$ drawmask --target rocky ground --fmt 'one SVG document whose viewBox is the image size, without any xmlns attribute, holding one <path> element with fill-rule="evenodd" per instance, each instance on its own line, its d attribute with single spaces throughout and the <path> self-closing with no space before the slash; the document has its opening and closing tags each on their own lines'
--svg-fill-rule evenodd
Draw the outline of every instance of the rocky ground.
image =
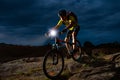
<svg viewBox="0 0 120 80">
<path fill-rule="evenodd" d="M 120 78 L 120 63 L 116 63 L 116 66 L 115 63 L 110 61 L 112 56 L 110 55 L 105 55 L 107 56 L 103 56 L 103 57 L 89 63 L 87 61 L 83 61 L 83 63 L 78 63 L 74 61 L 71 59 L 65 59 L 65 66 L 64 70 L 61 75 L 57 80 L 119 80 Z M 49 79 L 44 75 L 42 67 L 43 59 L 43 57 L 36 57 L 34 58 L 28 58 L 30 59 L 24 58 L 15 60 L 3 63 L 0 63 L 0 80 L 51 80 Z"/>
</svg>

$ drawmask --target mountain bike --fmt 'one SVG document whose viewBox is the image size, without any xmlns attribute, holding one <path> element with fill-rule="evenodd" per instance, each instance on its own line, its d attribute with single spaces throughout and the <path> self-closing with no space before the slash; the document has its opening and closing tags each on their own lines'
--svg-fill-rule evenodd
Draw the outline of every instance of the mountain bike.
<svg viewBox="0 0 120 80">
<path fill-rule="evenodd" d="M 58 77 L 62 72 L 64 68 L 64 57 L 60 51 L 60 48 L 64 46 L 63 44 L 66 43 L 70 46 L 70 49 L 72 49 L 73 43 L 71 42 L 67 42 L 57 37 L 56 38 L 56 33 L 58 32 L 51 31 L 50 36 L 54 36 L 54 43 L 52 45 L 52 49 L 49 51 L 47 53 L 44 57 L 43 66 L 43 71 L 46 76 L 51 79 L 54 79 Z M 79 61 L 81 57 L 82 49 L 81 50 L 81 45 L 78 39 L 76 39 L 76 49 L 77 51 L 71 54 L 69 54 L 72 58 L 74 60 L 79 62 Z"/>
</svg>

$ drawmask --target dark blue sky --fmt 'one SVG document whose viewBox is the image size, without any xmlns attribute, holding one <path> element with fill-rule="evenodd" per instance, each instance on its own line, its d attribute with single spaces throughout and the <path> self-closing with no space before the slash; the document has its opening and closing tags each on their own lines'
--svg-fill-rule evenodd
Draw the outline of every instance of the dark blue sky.
<svg viewBox="0 0 120 80">
<path fill-rule="evenodd" d="M 81 24 L 81 29 L 78 36 L 79 40 L 83 43 L 86 41 L 90 41 L 95 44 L 105 43 L 117 41 L 120 42 L 120 0 L 63 0 L 65 1 L 57 0 L 0 0 L 0 42 L 3 42 L 11 44 L 33 45 L 42 45 L 45 43 L 46 39 L 43 35 L 47 30 L 55 25 L 59 19 L 57 15 L 58 10 L 62 8 L 75 12 L 78 17 L 79 21 L 80 26 Z"/>
</svg>

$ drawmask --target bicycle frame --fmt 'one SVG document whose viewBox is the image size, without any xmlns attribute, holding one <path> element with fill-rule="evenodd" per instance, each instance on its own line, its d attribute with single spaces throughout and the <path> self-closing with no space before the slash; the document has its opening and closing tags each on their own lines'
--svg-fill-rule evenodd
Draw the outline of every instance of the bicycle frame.
<svg viewBox="0 0 120 80">
<path fill-rule="evenodd" d="M 72 45 L 74 43 L 68 42 L 67 42 L 57 37 L 55 37 L 54 42 L 52 45 L 52 49 L 59 49 L 57 48 L 61 47 L 66 46 L 62 44 L 68 43 L 66 44 Z"/>
<path fill-rule="evenodd" d="M 52 29 L 50 30 L 49 31 L 47 34 L 48 37 L 53 38 L 54 38 L 55 42 L 54 40 L 55 43 L 52 45 L 55 47 L 62 46 L 58 44 L 64 43 L 68 43 L 66 44 L 72 45 L 74 43 L 69 42 L 71 41 L 67 42 L 59 38 L 58 35 L 61 35 L 59 33 L 61 32 L 56 31 L 58 30 Z"/>
<path fill-rule="evenodd" d="M 67 44 L 67 46 L 65 46 L 67 48 L 68 53 L 72 56 L 74 60 L 76 60 L 73 56 L 75 55 L 73 54 L 74 52 L 76 53 L 75 51 L 73 51 L 73 45 L 76 45 L 75 49 L 76 48 L 77 54 L 80 51 L 79 55 L 81 55 L 81 44 L 80 44 L 79 40 L 76 39 L 76 43 L 72 43 L 72 41 L 70 40 L 69 41 L 66 41 L 59 38 L 58 34 L 59 35 L 59 32 L 55 30 L 50 30 L 48 35 L 50 38 L 54 38 L 54 43 L 52 44 L 52 48 L 54 50 L 55 49 L 55 50 L 58 50 L 60 47 L 63 47 L 63 45 L 62 45 L 64 43 L 64 44 Z M 70 48 L 68 49 L 68 48 Z M 78 48 L 80 48 L 78 49 Z M 71 37 L 70 37 L 71 38 Z M 72 51 L 73 51 L 73 52 Z"/>
</svg>

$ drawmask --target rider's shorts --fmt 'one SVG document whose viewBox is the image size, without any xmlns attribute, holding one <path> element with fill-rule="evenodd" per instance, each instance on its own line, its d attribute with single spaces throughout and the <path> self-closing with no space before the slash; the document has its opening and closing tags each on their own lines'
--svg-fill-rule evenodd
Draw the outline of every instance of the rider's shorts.
<svg viewBox="0 0 120 80">
<path fill-rule="evenodd" d="M 76 26 L 73 30 L 69 30 L 67 33 L 66 37 L 69 38 L 73 37 L 72 36 L 72 33 L 75 32 L 76 33 L 75 37 L 76 37 L 80 29 L 80 26 Z"/>
</svg>

